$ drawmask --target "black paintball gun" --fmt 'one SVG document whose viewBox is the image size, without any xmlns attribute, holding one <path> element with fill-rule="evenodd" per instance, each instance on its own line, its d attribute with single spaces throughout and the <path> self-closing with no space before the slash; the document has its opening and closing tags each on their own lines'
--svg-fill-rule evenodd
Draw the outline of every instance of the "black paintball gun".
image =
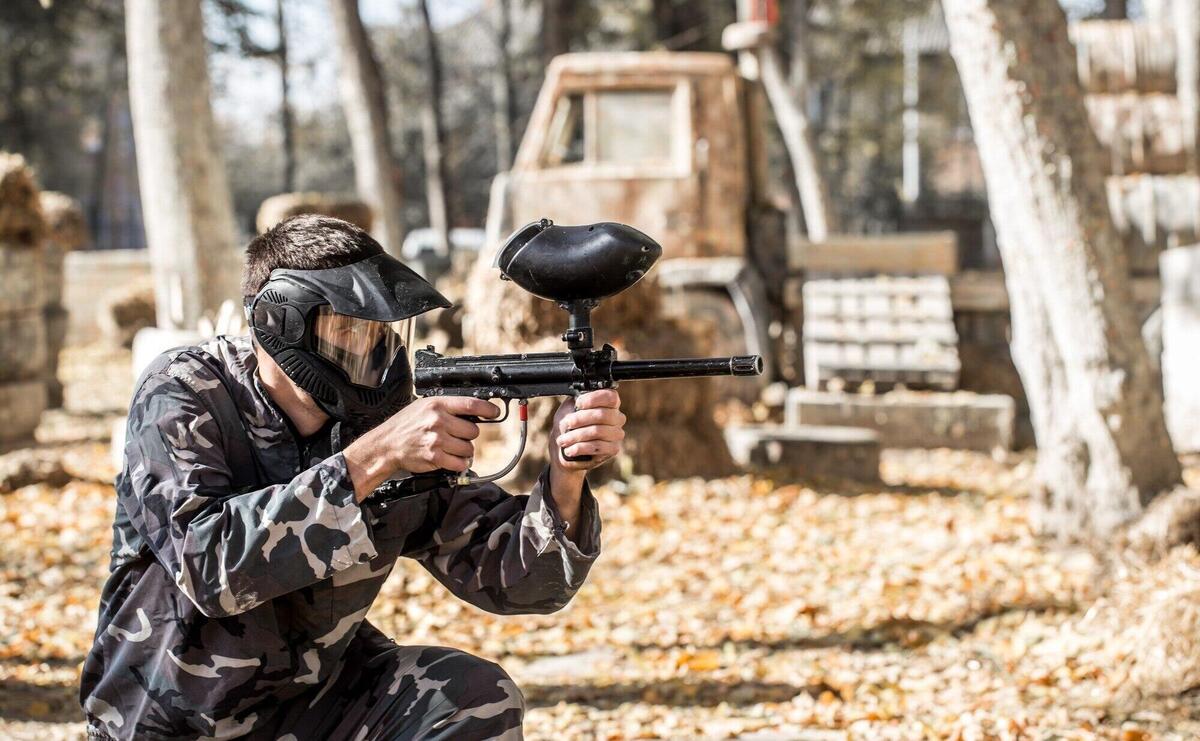
<svg viewBox="0 0 1200 741">
<path fill-rule="evenodd" d="M 555 302 L 568 313 L 567 329 L 562 335 L 568 351 L 451 357 L 435 352 L 432 346 L 415 352 L 415 392 L 421 396 L 453 395 L 505 400 L 505 415 L 498 420 L 474 420 L 499 423 L 508 417 L 509 401 L 517 400 L 521 427 L 520 447 L 506 468 L 490 476 L 449 475 L 454 483 L 465 484 L 496 480 L 511 472 L 523 454 L 527 435 L 527 401 L 533 397 L 576 395 L 593 390 L 612 388 L 625 381 L 711 376 L 754 376 L 763 373 L 763 361 L 759 355 L 686 359 L 618 360 L 616 349 L 607 344 L 595 350 L 590 315 L 600 301 L 636 284 L 661 256 L 662 248 L 648 236 L 627 225 L 611 223 L 561 227 L 544 218 L 518 229 L 500 249 L 496 262 L 502 277 L 538 297 Z"/>
</svg>

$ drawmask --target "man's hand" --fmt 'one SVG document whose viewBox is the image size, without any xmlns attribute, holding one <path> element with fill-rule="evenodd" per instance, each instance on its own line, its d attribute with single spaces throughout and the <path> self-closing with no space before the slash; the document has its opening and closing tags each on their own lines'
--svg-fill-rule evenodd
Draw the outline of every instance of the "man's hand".
<svg viewBox="0 0 1200 741">
<path fill-rule="evenodd" d="M 560 405 L 555 415 L 550 450 L 551 465 L 566 471 L 584 473 L 601 465 L 618 454 L 625 435 L 623 427 L 627 417 L 619 410 L 620 400 L 617 390 L 607 389 L 583 394 L 574 399 L 568 399 Z M 567 461 L 566 456 L 576 457 L 590 455 L 592 460 L 580 461 Z"/>
<path fill-rule="evenodd" d="M 500 410 L 488 401 L 467 397 L 445 396 L 418 399 L 352 443 L 344 452 L 358 501 L 362 501 L 397 470 L 420 473 L 441 469 L 459 472 L 467 470 L 474 455 L 473 441 L 479 434 L 478 424 L 462 418 L 468 416 L 492 419 L 499 416 Z"/>
<path fill-rule="evenodd" d="M 602 465 L 620 452 L 626 418 L 619 409 L 620 399 L 616 390 L 607 389 L 583 394 L 576 398 L 564 401 L 556 412 L 549 444 L 551 494 L 567 527 L 566 533 L 574 539 L 584 479 L 587 471 Z M 568 461 L 564 456 L 577 456 L 590 455 L 590 461 Z"/>
</svg>

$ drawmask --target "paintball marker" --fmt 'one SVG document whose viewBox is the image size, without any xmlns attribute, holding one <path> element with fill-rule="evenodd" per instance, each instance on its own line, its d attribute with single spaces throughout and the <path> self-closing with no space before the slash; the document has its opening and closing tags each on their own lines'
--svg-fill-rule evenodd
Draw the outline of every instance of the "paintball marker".
<svg viewBox="0 0 1200 741">
<path fill-rule="evenodd" d="M 500 249 L 496 262 L 502 278 L 543 299 L 554 301 L 568 313 L 567 329 L 561 336 L 568 349 L 564 352 L 448 357 L 434 351 L 433 346 L 415 352 L 415 392 L 421 396 L 452 395 L 505 400 L 505 415 L 498 420 L 474 420 L 499 423 L 508 417 L 509 401 L 518 401 L 521 439 L 517 453 L 503 470 L 488 476 L 449 475 L 454 483 L 465 484 L 497 480 L 512 471 L 523 454 L 527 435 L 527 402 L 534 397 L 575 395 L 595 390 L 615 387 L 623 381 L 709 376 L 753 376 L 763 373 L 763 359 L 757 355 L 687 359 L 619 360 L 616 349 L 607 344 L 595 350 L 590 314 L 600 301 L 636 284 L 660 257 L 663 248 L 646 235 L 624 224 L 610 223 L 564 227 L 543 218 L 516 231 Z"/>
</svg>

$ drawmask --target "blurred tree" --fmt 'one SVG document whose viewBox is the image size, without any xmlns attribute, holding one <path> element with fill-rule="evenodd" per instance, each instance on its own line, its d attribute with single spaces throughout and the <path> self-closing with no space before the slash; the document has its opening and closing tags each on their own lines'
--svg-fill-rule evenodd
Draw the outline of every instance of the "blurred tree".
<svg viewBox="0 0 1200 741">
<path fill-rule="evenodd" d="M 736 18 L 733 2 L 717 3 L 699 3 L 686 0 L 652 0 L 650 10 L 655 45 L 666 49 L 678 51 L 720 51 L 720 36 L 722 29 Z"/>
<path fill-rule="evenodd" d="M 400 174 L 392 151 L 384 86 L 378 63 L 359 13 L 358 0 L 328 0 L 337 42 L 340 72 L 339 78 L 344 108 L 354 155 L 355 175 L 359 196 L 372 207 L 377 219 L 376 235 L 387 252 L 398 255 L 404 236 L 398 180 Z"/>
<path fill-rule="evenodd" d="M 1105 0 L 1105 4 L 1103 17 L 1107 19 L 1124 19 L 1128 18 L 1128 4 L 1127 0 Z"/>
<path fill-rule="evenodd" d="M 130 91 L 144 218 L 155 283 L 158 326 L 192 329 L 203 314 L 216 311 L 223 300 L 238 297 L 234 218 L 224 166 L 217 144 L 209 96 L 210 90 L 200 0 L 126 0 L 127 46 Z"/>
<path fill-rule="evenodd" d="M 123 96 L 113 91 L 125 88 L 124 47 L 124 15 L 121 0 L 58 0 L 45 9 L 37 0 L 8 0 L 0 3 L 0 148 L 20 152 L 34 165 L 43 187 L 71 194 L 85 204 L 91 223 L 95 226 L 110 134 L 110 109 L 123 106 Z"/>
<path fill-rule="evenodd" d="M 424 67 L 427 71 L 428 88 L 422 113 L 423 148 L 426 177 L 426 191 L 430 220 L 441 254 L 448 255 L 450 251 L 449 230 L 452 221 L 449 210 L 450 201 L 447 192 L 446 169 L 443 153 L 446 147 L 445 130 L 442 113 L 443 86 L 442 81 L 442 65 L 437 38 L 431 19 L 427 0 L 420 0 L 419 4 L 425 48 L 425 62 Z"/>
<path fill-rule="evenodd" d="M 1010 296 L 1014 357 L 1028 396 L 1039 450 L 1040 499 L 1044 527 L 1063 536 L 1106 535 L 1139 516 L 1154 497 L 1180 483 L 1181 471 L 1165 427 L 1161 381 L 1142 341 L 1133 308 L 1128 262 L 1107 208 L 1103 164 L 1105 155 L 1089 125 L 1063 11 L 1054 0 L 943 0 L 952 53 L 961 77 L 982 162 Z"/>
<path fill-rule="evenodd" d="M 260 15 L 259 11 L 250 6 L 243 0 L 211 0 L 226 21 L 236 40 L 237 52 L 250 58 L 267 59 L 278 68 L 281 98 L 280 109 L 280 130 L 282 146 L 282 165 L 281 192 L 292 192 L 296 190 L 296 168 L 295 119 L 290 100 L 290 66 L 287 25 L 284 10 L 284 0 L 275 0 L 274 26 L 275 30 L 275 43 L 268 46 L 257 41 L 249 31 L 248 21 Z"/>
<path fill-rule="evenodd" d="M 808 239 L 821 242 L 838 229 L 836 213 L 832 205 L 826 180 L 819 163 L 819 157 L 807 108 L 808 74 L 808 0 L 796 0 L 790 4 L 784 35 L 790 50 L 792 75 L 790 82 L 785 75 L 779 53 L 773 39 L 762 40 L 754 49 L 760 79 L 772 109 L 788 154 Z M 745 12 L 746 3 L 739 3 L 739 12 Z"/>
<path fill-rule="evenodd" d="M 514 152 L 515 96 L 511 56 L 512 16 L 509 0 L 492 0 L 495 23 L 496 63 L 492 74 L 493 84 L 494 125 L 496 140 L 496 157 L 497 171 L 506 171 L 511 168 Z"/>
</svg>

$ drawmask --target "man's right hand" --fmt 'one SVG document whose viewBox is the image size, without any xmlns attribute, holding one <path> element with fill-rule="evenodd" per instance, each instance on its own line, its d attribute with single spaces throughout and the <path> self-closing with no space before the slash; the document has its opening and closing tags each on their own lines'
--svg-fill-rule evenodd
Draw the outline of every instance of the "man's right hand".
<svg viewBox="0 0 1200 741">
<path fill-rule="evenodd" d="M 499 416 L 500 410 L 489 401 L 467 397 L 445 396 L 418 399 L 410 404 L 378 426 L 361 436 L 345 449 L 344 454 L 358 501 L 362 501 L 390 476 L 399 470 L 420 473 L 441 469 L 460 472 L 467 470 L 474 455 L 473 440 L 479 436 L 479 425 L 463 418 L 469 416 L 492 419 Z"/>
</svg>

